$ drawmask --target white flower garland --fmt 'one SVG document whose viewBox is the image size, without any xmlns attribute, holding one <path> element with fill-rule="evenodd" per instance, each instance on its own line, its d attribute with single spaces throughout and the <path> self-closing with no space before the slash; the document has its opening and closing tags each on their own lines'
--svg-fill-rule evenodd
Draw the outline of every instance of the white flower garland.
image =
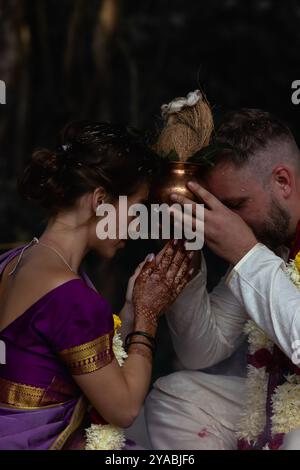
<svg viewBox="0 0 300 470">
<path fill-rule="evenodd" d="M 124 430 L 116 426 L 108 424 L 103 425 L 101 424 L 92 424 L 89 428 L 85 430 L 86 434 L 86 441 L 85 450 L 121 450 L 125 444 L 125 437 Z M 123 347 L 123 344 L 120 333 L 117 332 L 121 325 L 121 321 L 117 315 L 114 315 L 114 325 L 113 350 L 114 354 L 121 368 L 128 356 Z"/>
<path fill-rule="evenodd" d="M 85 450 L 121 450 L 124 446 L 125 442 L 125 438 L 124 433 L 121 429 L 115 426 L 111 425 L 92 424 L 86 431 L 86 443 Z"/>
<path fill-rule="evenodd" d="M 264 427 L 266 420 L 266 409 L 265 409 L 267 394 L 267 377 L 266 368 L 264 367 L 258 369 L 250 365 L 248 367 L 245 403 L 245 407 L 238 426 L 237 436 L 241 439 L 246 439 L 249 443 L 257 440 Z"/>
<path fill-rule="evenodd" d="M 256 441 L 263 430 L 266 422 L 266 403 L 267 397 L 268 375 L 265 367 L 257 368 L 248 364 L 245 405 L 238 427 L 237 435 L 239 439 L 243 439 L 250 443 Z M 272 434 L 283 433 L 285 434 L 300 426 L 300 376 L 294 374 L 286 377 L 287 382 L 277 387 L 272 397 Z M 266 349 L 272 352 L 274 344 L 256 324 L 251 319 L 246 323 L 244 331 L 248 335 L 249 349 L 249 353 L 253 355 L 257 351 L 261 349 Z M 290 261 L 285 268 L 285 272 L 300 292 L 300 252 L 295 259 Z M 268 450 L 268 445 L 263 448 Z"/>
<path fill-rule="evenodd" d="M 273 397 L 272 404 L 274 414 L 272 418 L 272 430 L 276 433 L 288 433 L 296 428 L 300 427 L 300 386 L 299 381 L 300 377 L 296 375 L 292 375 L 286 378 L 288 381 L 277 388 Z"/>
</svg>

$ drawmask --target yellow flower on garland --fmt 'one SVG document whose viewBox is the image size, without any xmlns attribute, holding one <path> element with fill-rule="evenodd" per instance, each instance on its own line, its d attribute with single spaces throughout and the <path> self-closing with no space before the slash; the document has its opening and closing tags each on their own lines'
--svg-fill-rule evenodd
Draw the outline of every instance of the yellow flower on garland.
<svg viewBox="0 0 300 470">
<path fill-rule="evenodd" d="M 295 259 L 295 265 L 297 268 L 300 274 L 300 251 L 299 251 L 296 256 Z"/>
<path fill-rule="evenodd" d="M 114 328 L 113 347 L 113 351 L 118 362 L 121 367 L 123 365 L 125 360 L 128 356 L 124 349 L 123 345 L 123 341 L 119 332 L 118 331 L 122 324 L 122 322 L 119 316 L 114 314 L 113 316 L 114 324 Z"/>
<path fill-rule="evenodd" d="M 115 314 L 113 314 L 114 325 L 114 329 L 115 333 L 117 329 L 118 330 L 121 327 L 122 323 L 122 322 L 119 316 Z"/>
</svg>

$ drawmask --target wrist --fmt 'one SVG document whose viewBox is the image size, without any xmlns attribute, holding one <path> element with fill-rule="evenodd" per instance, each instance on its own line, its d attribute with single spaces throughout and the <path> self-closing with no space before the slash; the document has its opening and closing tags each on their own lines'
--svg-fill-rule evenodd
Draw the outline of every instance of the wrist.
<svg viewBox="0 0 300 470">
<path fill-rule="evenodd" d="M 156 349 L 157 344 L 156 342 L 155 337 L 144 331 L 135 330 L 126 336 L 125 343 L 125 350 L 128 354 L 132 353 L 136 353 L 141 354 L 148 358 L 151 362 Z"/>
<path fill-rule="evenodd" d="M 137 342 L 144 345 L 149 346 L 153 353 L 156 349 L 157 345 L 156 339 L 148 333 L 144 331 L 142 331 L 136 330 L 128 334 L 125 340 L 125 348 L 128 348 L 133 342 Z"/>
<path fill-rule="evenodd" d="M 154 337 L 156 336 L 157 326 L 150 325 L 144 322 L 137 322 L 139 323 L 134 323 L 133 331 L 143 331 Z"/>
<path fill-rule="evenodd" d="M 247 253 L 251 251 L 254 246 L 258 243 L 258 239 L 254 238 L 252 240 L 246 243 L 235 253 L 233 253 L 233 255 L 229 261 L 235 266 L 236 265 L 247 255 Z"/>
<path fill-rule="evenodd" d="M 154 337 L 156 335 L 157 325 L 157 318 L 150 309 L 145 309 L 147 308 L 140 309 L 136 306 L 135 313 L 135 318 L 133 322 L 133 331 L 144 331 Z"/>
</svg>

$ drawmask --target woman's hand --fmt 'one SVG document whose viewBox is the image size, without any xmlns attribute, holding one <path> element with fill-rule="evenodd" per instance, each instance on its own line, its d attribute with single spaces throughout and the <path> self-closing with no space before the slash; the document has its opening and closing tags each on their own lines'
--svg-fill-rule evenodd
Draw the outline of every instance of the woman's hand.
<svg viewBox="0 0 300 470">
<path fill-rule="evenodd" d="M 131 332 L 133 328 L 134 320 L 134 308 L 132 302 L 133 290 L 136 279 L 140 273 L 144 265 L 149 258 L 148 254 L 144 261 L 141 262 L 137 267 L 134 273 L 130 278 L 128 282 L 125 301 L 124 305 L 120 312 L 120 317 L 122 324 L 120 331 L 122 337 L 125 341 L 127 334 Z"/>
<path fill-rule="evenodd" d="M 193 274 L 190 268 L 191 261 L 194 253 L 190 251 L 185 250 L 182 242 L 175 240 L 168 243 L 155 259 L 154 254 L 146 260 L 135 280 L 132 299 L 135 315 L 135 321 L 144 320 L 151 325 L 156 328 L 158 319 L 163 309 L 173 302 L 183 289 Z"/>
<path fill-rule="evenodd" d="M 142 269 L 145 264 L 153 255 L 154 254 L 148 254 L 145 259 L 139 264 L 135 270 L 134 274 L 131 276 L 128 282 L 125 302 L 128 304 L 132 304 L 133 291 L 135 282 Z"/>
</svg>

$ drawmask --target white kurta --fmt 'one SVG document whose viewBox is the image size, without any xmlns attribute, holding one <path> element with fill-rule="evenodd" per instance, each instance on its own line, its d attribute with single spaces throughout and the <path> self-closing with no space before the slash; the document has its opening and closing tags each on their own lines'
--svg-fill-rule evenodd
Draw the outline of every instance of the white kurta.
<svg viewBox="0 0 300 470">
<path fill-rule="evenodd" d="M 259 243 L 220 281 L 216 288 L 208 295 L 206 288 L 206 264 L 203 256 L 200 271 L 188 285 L 168 311 L 167 318 L 175 350 L 184 370 L 159 379 L 146 402 L 146 415 L 148 431 L 153 448 L 158 449 L 236 449 L 236 424 L 239 419 L 244 400 L 245 370 L 236 370 L 229 375 L 214 375 L 198 371 L 219 363 L 233 354 L 245 339 L 243 329 L 246 321 L 250 318 L 291 358 L 294 351 L 292 345 L 294 341 L 300 339 L 300 293 L 283 272 L 284 263 L 283 259 L 287 259 L 288 250 L 282 250 L 283 258 L 276 255 L 265 246 Z M 299 438 L 289 440 L 294 446 L 300 445 Z"/>
</svg>

